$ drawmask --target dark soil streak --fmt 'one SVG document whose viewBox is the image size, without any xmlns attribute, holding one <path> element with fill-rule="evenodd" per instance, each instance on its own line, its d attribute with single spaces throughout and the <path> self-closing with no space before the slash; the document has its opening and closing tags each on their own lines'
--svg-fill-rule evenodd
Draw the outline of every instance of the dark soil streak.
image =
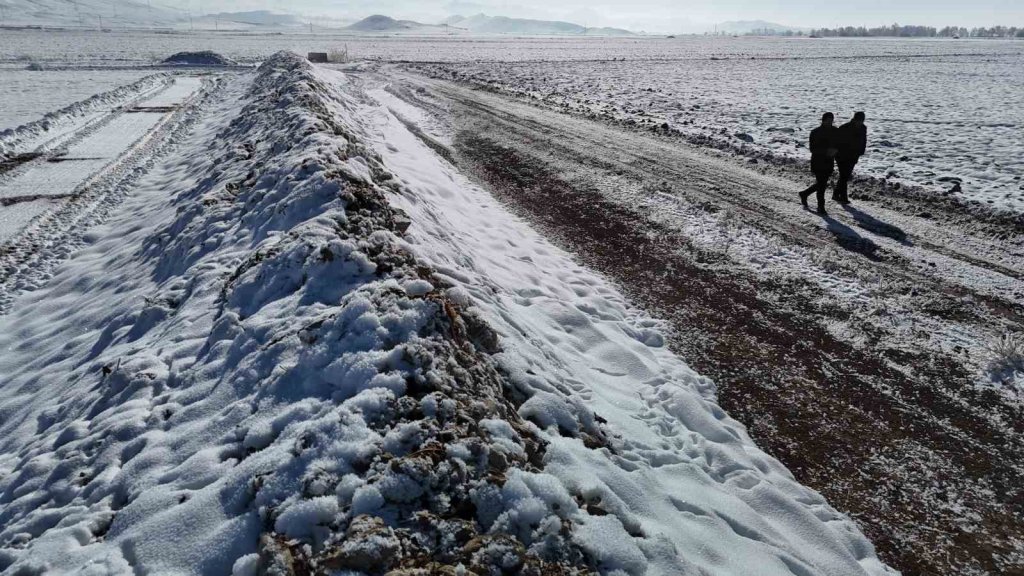
<svg viewBox="0 0 1024 576">
<path fill-rule="evenodd" d="M 36 194 L 32 195 L 5 197 L 0 198 L 0 206 L 7 207 L 21 203 L 39 200 L 61 200 L 75 197 L 75 194 L 54 194 L 50 195 L 44 194 Z"/>
<path fill-rule="evenodd" d="M 22 153 L 7 157 L 0 156 L 0 175 L 10 171 L 19 166 L 42 156 L 42 153 L 33 152 L 31 153 Z"/>
</svg>

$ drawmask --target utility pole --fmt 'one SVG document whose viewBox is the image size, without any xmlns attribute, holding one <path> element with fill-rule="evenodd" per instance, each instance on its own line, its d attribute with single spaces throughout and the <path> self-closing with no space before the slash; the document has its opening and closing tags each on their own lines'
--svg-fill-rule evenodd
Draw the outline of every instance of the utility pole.
<svg viewBox="0 0 1024 576">
<path fill-rule="evenodd" d="M 77 0 L 72 0 L 75 10 L 80 29 L 85 27 L 83 22 L 81 13 L 78 4 Z"/>
</svg>

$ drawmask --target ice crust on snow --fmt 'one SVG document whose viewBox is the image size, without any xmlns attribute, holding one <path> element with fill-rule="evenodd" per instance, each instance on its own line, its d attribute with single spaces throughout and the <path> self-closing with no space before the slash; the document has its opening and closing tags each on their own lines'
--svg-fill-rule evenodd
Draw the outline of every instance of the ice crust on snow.
<svg viewBox="0 0 1024 576">
<path fill-rule="evenodd" d="M 343 74 L 315 69 L 297 55 L 279 54 L 234 83 L 187 145 L 139 183 L 137 192 L 88 247 L 62 266 L 48 285 L 21 298 L 0 329 L 0 506 L 0 570 L 29 574 L 50 572 L 224 574 L 384 571 L 399 567 L 484 573 L 729 574 L 888 574 L 855 526 L 753 445 L 743 429 L 714 405 L 714 387 L 662 347 L 655 323 L 630 307 L 613 288 L 543 240 L 438 158 Z M 411 216 L 410 234 L 404 236 L 396 204 Z"/>
</svg>

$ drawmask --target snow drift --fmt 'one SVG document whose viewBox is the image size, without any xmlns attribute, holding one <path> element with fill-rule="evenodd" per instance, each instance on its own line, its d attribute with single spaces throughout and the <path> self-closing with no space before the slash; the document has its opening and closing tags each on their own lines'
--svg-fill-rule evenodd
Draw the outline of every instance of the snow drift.
<svg viewBox="0 0 1024 576">
<path fill-rule="evenodd" d="M 651 391 L 642 418 L 605 419 L 569 385 L 553 385 L 537 374 L 562 348 L 506 346 L 490 322 L 496 311 L 453 280 L 459 271 L 436 272 L 403 237 L 416 225 L 387 198 L 410 193 L 369 143 L 374 138 L 366 118 L 381 109 L 341 75 L 316 69 L 297 55 L 282 53 L 268 59 L 197 133 L 196 141 L 158 172 L 96 243 L 63 266 L 48 287 L 24 297 L 0 328 L 0 569 L 20 574 L 52 572 L 218 574 L 365 572 L 502 574 L 644 573 L 887 574 L 855 527 L 753 445 L 741 428 L 708 399 L 712 385 L 678 364 L 643 383 L 606 370 L 624 390 Z M 611 367 L 634 359 L 610 341 L 595 357 Z M 559 330 L 593 331 L 579 310 L 558 320 Z M 636 346 L 660 347 L 660 337 L 651 331 L 635 334 Z M 428 158 L 419 169 L 441 179 Z M 424 218 L 437 200 L 418 204 Z M 532 318 L 522 330 L 544 329 Z"/>
</svg>

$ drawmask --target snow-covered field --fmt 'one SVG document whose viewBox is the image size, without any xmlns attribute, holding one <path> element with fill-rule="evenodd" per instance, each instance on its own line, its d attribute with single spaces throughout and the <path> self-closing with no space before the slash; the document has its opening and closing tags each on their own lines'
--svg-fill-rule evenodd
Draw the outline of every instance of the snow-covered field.
<svg viewBox="0 0 1024 576">
<path fill-rule="evenodd" d="M 148 74 L 142 70 L 48 70 L 32 71 L 26 69 L 28 62 L 19 65 L 7 64 L 0 66 L 0 132 L 37 120 L 47 113 L 86 99 L 95 94 L 108 91 L 135 81 Z"/>
<path fill-rule="evenodd" d="M 972 41 L 896 39 L 631 38 L 627 39 L 507 38 L 382 38 L 345 35 L 171 34 L 118 31 L 106 34 L 67 31 L 48 34 L 45 44 L 37 31 L 10 31 L 0 49 L 0 63 L 29 57 L 51 65 L 117 66 L 154 63 L 171 53 L 202 45 L 244 62 L 256 62 L 281 48 L 298 52 L 346 47 L 354 58 L 447 63 L 418 69 L 523 96 L 582 113 L 652 127 L 667 124 L 672 131 L 743 149 L 748 153 L 795 159 L 806 159 L 806 136 L 823 111 L 831 110 L 842 120 L 863 109 L 869 117 L 871 145 L 861 164 L 861 174 L 922 187 L 936 194 L 951 194 L 997 208 L 1024 211 L 1024 163 L 1017 135 L 1024 126 L 1024 41 Z"/>
<path fill-rule="evenodd" d="M 146 174 L 105 225 L 87 232 L 87 247 L 58 269 L 47 285 L 21 298 L 0 325 L 0 569 L 27 575 L 83 569 L 90 573 L 256 574 L 307 566 L 378 573 L 392 567 L 464 566 L 494 573 L 526 566 L 528 571 L 593 569 L 610 574 L 889 574 L 855 525 L 753 445 L 743 428 L 714 404 L 714 387 L 666 349 L 657 325 L 598 276 L 579 266 L 430 151 L 384 107 L 361 95 L 343 74 L 317 70 L 286 54 L 267 61 L 256 76 L 237 77 L 211 102 L 191 138 Z"/>
<path fill-rule="evenodd" d="M 997 208 L 1024 212 L 1024 43 L 1015 41 L 807 40 L 732 38 L 529 39 L 4 30 L 0 40 L 0 350 L 0 573 L 114 573 L 249 574 L 443 567 L 567 574 L 589 569 L 608 574 L 891 574 L 860 530 L 872 534 L 886 560 L 963 568 L 1022 566 L 1019 537 L 1000 534 L 994 553 L 904 513 L 906 502 L 890 503 L 892 479 L 909 470 L 900 494 L 964 516 L 957 528 L 983 535 L 1006 517 L 986 511 L 1013 499 L 1018 476 L 985 460 L 1013 453 L 1017 427 L 1010 385 L 997 397 L 952 393 L 964 405 L 981 396 L 994 407 L 975 430 L 942 404 L 955 378 L 919 393 L 893 374 L 915 360 L 895 356 L 868 382 L 844 361 L 874 369 L 881 338 L 861 339 L 856 315 L 885 296 L 883 319 L 909 354 L 982 354 L 988 333 L 1012 334 L 1020 325 L 1019 239 L 997 217 L 959 227 L 961 204 L 939 218 L 904 208 L 918 196 L 895 197 L 885 208 L 867 203 L 818 221 L 788 195 L 789 167 L 767 175 L 764 160 L 803 159 L 805 136 L 822 111 L 867 111 L 871 142 L 861 172 Z M 822 381 L 784 373 L 799 349 L 782 350 L 767 377 L 780 393 L 809 384 L 822 405 L 878 416 L 881 431 L 891 409 L 931 425 L 925 437 L 883 434 L 876 451 L 903 460 L 885 476 L 831 448 L 804 455 L 800 439 L 764 434 L 781 451 L 762 452 L 740 423 L 720 408 L 717 386 L 680 357 L 679 341 L 711 341 L 708 316 L 651 318 L 643 292 L 687 280 L 669 264 L 649 286 L 628 286 L 524 213 L 514 210 L 475 162 L 489 163 L 542 195 L 561 177 L 594 204 L 604 189 L 647 234 L 678 229 L 679 255 L 690 248 L 709 256 L 723 299 L 738 297 L 760 322 L 769 316 L 750 302 L 783 297 L 802 281 L 850 319 L 827 325 L 828 338 L 858 340 L 856 353 L 829 345 Z M 756 404 L 766 430 L 819 426 L 830 434 L 846 420 L 822 421 L 812 405 Z M 175 51 L 210 48 L 258 70 L 170 71 L 153 65 Z M 342 48 L 360 62 L 318 68 L 278 51 Z M 893 513 L 843 506 L 861 525 L 835 509 L 837 484 Z M 999 311 L 976 330 L 976 317 L 937 305 L 938 295 Z M 729 293 L 731 280 L 793 278 L 762 294 Z M 759 196 L 742 215 L 708 210 L 725 195 Z M 947 448 L 951 466 L 918 467 L 903 445 L 919 443 L 927 459 Z M 829 498 L 801 485 L 778 459 L 779 452 L 819 461 L 791 469 Z M 933 323 L 911 282 L 918 275 L 936 284 L 918 285 L 948 322 Z M 920 530 L 936 531 L 944 548 L 921 552 Z M 932 491 L 928 470 L 954 470 L 958 476 Z M 1000 374 L 1014 383 L 1020 361 L 1010 349 Z M 762 160 L 688 147 L 678 136 Z M 489 148 L 476 157 L 463 151 L 467 134 Z M 513 154 L 519 144 L 543 157 L 535 166 Z M 810 332 L 817 318 L 794 310 L 791 320 Z M 961 480 L 985 495 L 957 501 Z M 980 463 L 966 471 L 961 441 Z M 759 205 L 778 221 L 756 222 Z M 841 470 L 815 477 L 807 468 Z M 876 384 L 888 398 L 871 400 Z"/>
<path fill-rule="evenodd" d="M 277 34 L 149 31 L 115 29 L 108 33 L 70 30 L 3 30 L 4 42 L 0 44 L 0 63 L 20 57 L 46 62 L 103 65 L 145 64 L 158 61 L 170 54 L 184 50 L 210 49 L 240 61 L 254 63 L 283 48 L 301 53 L 347 46 L 353 58 L 425 62 L 515 62 L 598 61 L 618 58 L 630 61 L 666 61 L 720 59 L 801 59 L 886 57 L 895 59 L 943 56 L 1019 53 L 1024 49 L 1022 41 L 902 39 L 810 39 L 702 37 L 562 38 L 555 37 L 461 36 L 454 37 L 366 36 L 336 33 L 285 33 Z"/>
<path fill-rule="evenodd" d="M 889 43 L 896 53 L 865 56 L 853 54 L 816 59 L 798 49 L 786 57 L 729 57 L 689 60 L 493 63 L 433 65 L 415 69 L 534 99 L 576 112 L 716 141 L 744 148 L 747 153 L 765 152 L 786 158 L 807 159 L 806 139 L 824 111 L 833 111 L 841 123 L 858 111 L 866 111 L 870 131 L 868 152 L 859 165 L 862 173 L 889 180 L 923 186 L 939 194 L 949 193 L 958 182 L 961 198 L 1016 211 L 1024 210 L 1024 162 L 1020 135 L 1024 128 L 1024 42 L 992 43 L 987 53 L 915 54 L 903 47 L 922 45 Z"/>
</svg>

